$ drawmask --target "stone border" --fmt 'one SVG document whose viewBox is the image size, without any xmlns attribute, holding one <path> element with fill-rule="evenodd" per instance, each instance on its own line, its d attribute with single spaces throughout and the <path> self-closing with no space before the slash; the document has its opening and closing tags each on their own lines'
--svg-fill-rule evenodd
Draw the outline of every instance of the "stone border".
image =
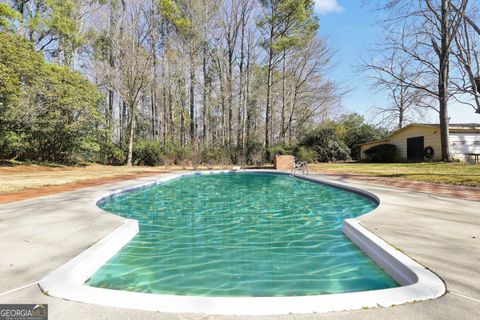
<svg viewBox="0 0 480 320">
<path fill-rule="evenodd" d="M 209 297 L 166 295 L 124 291 L 91 287 L 84 284 L 90 276 L 104 264 L 135 236 L 139 229 L 137 220 L 124 219 L 122 225 L 79 255 L 46 276 L 39 283 L 41 289 L 48 295 L 70 300 L 115 307 L 177 313 L 199 313 L 233 315 L 272 315 L 294 313 L 319 313 L 377 307 L 385 307 L 404 303 L 438 298 L 446 292 L 445 285 L 439 277 L 388 244 L 360 225 L 357 219 L 348 219 L 344 221 L 344 233 L 361 249 L 402 286 L 394 288 L 357 292 L 309 296 L 279 297 Z M 183 177 L 187 175 L 194 175 L 230 172 L 226 170 L 201 172 L 181 173 L 159 179 L 153 182 L 120 189 L 97 198 L 92 204 L 93 209 L 97 202 L 118 194 Z M 380 205 L 371 212 L 381 213 L 383 209 L 379 199 L 371 193 L 359 189 L 322 181 L 312 177 L 296 175 L 296 177 L 325 184 L 359 194 L 376 201 Z M 270 170 L 248 170 L 248 172 L 257 172 L 281 174 L 289 174 Z"/>
</svg>

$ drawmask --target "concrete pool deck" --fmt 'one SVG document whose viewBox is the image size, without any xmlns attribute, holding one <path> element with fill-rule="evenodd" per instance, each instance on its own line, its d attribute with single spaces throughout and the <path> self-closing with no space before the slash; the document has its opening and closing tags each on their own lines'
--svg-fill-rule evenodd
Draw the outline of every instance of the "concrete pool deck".
<svg viewBox="0 0 480 320">
<path fill-rule="evenodd" d="M 439 299 L 381 309 L 377 308 L 366 310 L 320 314 L 255 317 L 218 316 L 173 314 L 112 308 L 66 301 L 42 294 L 36 282 L 49 272 L 63 264 L 115 229 L 120 224 L 121 218 L 100 211 L 88 212 L 82 209 L 86 202 L 105 192 L 119 188 L 155 180 L 158 176 L 148 177 L 7 204 L 0 205 L 0 251 L 2 255 L 0 262 L 0 303 L 49 303 L 50 319 L 120 319 L 251 319 L 255 318 L 276 319 L 375 319 L 383 318 L 394 319 L 474 319 L 480 316 L 480 203 L 441 197 L 399 189 L 377 186 L 363 182 L 313 174 L 327 181 L 343 183 L 372 192 L 380 197 L 383 204 L 389 206 L 388 214 L 366 216 L 360 219 L 365 227 L 437 274 L 446 282 L 449 293 Z M 22 289 L 9 291 L 28 285 Z"/>
</svg>

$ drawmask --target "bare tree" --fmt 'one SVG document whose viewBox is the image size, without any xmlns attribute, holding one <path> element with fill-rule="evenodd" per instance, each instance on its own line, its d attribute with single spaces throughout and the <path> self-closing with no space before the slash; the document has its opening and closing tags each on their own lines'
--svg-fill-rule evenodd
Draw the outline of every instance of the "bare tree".
<svg viewBox="0 0 480 320">
<path fill-rule="evenodd" d="M 390 126 L 397 128 L 401 128 L 406 124 L 417 121 L 425 117 L 428 109 L 432 109 L 438 112 L 432 97 L 422 90 L 410 86 L 406 84 L 404 79 L 415 79 L 415 75 L 408 75 L 408 67 L 412 60 L 403 60 L 397 57 L 394 52 L 387 52 L 390 54 L 375 57 L 376 62 L 364 62 L 360 69 L 368 75 L 372 85 L 372 89 L 384 91 L 388 99 L 385 104 L 374 108 L 376 118 L 380 118 L 382 122 L 386 123 Z"/>
<path fill-rule="evenodd" d="M 235 145 L 239 150 L 235 159 L 241 162 L 249 146 L 260 143 L 268 136 L 268 145 L 285 141 L 287 134 L 292 142 L 300 135 L 331 115 L 340 104 L 336 85 L 327 80 L 326 71 L 333 54 L 323 40 L 313 37 L 318 26 L 316 19 L 312 17 L 312 1 L 300 0 L 293 2 L 275 0 L 275 6 L 269 9 L 279 24 L 274 26 L 274 39 L 268 39 L 268 24 L 256 24 L 265 17 L 265 7 L 255 0 L 200 0 L 139 0 L 134 3 L 118 0 L 110 0 L 118 6 L 113 6 L 106 2 L 91 20 L 90 32 L 96 35 L 91 43 L 92 53 L 88 58 L 92 63 L 92 75 L 106 95 L 107 111 L 120 148 L 128 150 L 127 162 L 131 163 L 135 140 L 148 140 L 164 146 L 166 150 L 183 148 L 200 153 L 209 148 L 217 149 Z M 261 102 L 269 101 L 268 120 L 265 116 L 265 104 Z M 272 107 L 281 104 L 281 109 Z M 281 1 L 284 5 L 276 7 Z M 268 64 L 270 50 L 272 55 Z"/>
<path fill-rule="evenodd" d="M 419 1 L 413 0 L 390 0 L 386 2 L 381 1 L 378 8 L 387 12 L 391 15 L 381 21 L 388 35 L 383 50 L 396 52 L 396 56 L 411 61 L 407 73 L 407 77 L 383 68 L 390 76 L 409 87 L 420 90 L 433 97 L 438 101 L 439 111 L 442 161 L 451 161 L 449 141 L 449 124 L 448 103 L 454 94 L 450 91 L 452 48 L 462 23 L 465 12 L 468 4 L 468 0 L 440 0 L 436 1 L 426 0 Z M 458 9 L 454 11 L 452 4 Z"/>
<path fill-rule="evenodd" d="M 235 53 L 239 37 L 239 32 L 242 21 L 241 18 L 241 12 L 242 2 L 239 0 L 233 0 L 230 2 L 224 2 L 223 9 L 223 31 L 225 46 L 227 72 L 226 76 L 227 84 L 227 93 L 228 111 L 227 130 L 228 144 L 233 144 L 233 121 L 234 85 L 234 67 Z"/>
<path fill-rule="evenodd" d="M 313 123 L 316 121 L 315 116 L 322 114 L 329 114 L 335 110 L 338 106 L 342 91 L 333 83 L 327 79 L 326 74 L 330 67 L 331 67 L 333 52 L 326 41 L 317 37 L 313 37 L 303 46 L 289 57 L 287 62 L 288 66 L 285 78 L 287 88 L 284 99 L 289 101 L 282 113 L 282 119 L 285 112 L 285 120 L 282 121 L 280 137 L 286 137 L 288 132 L 288 140 L 291 144 L 294 134 L 293 129 L 296 128 L 299 134 L 307 130 L 304 125 L 309 122 Z M 281 138 L 281 142 L 285 141 Z"/>
<path fill-rule="evenodd" d="M 152 55 L 146 50 L 146 43 L 149 32 L 149 26 L 143 12 L 141 4 L 136 3 L 129 6 L 128 10 L 121 22 L 123 32 L 119 33 L 118 47 L 117 49 L 119 53 L 118 60 L 120 74 L 119 85 L 121 98 L 126 102 L 128 109 L 128 140 L 127 165 L 132 165 L 132 159 L 134 139 L 134 131 L 136 112 L 143 90 L 149 86 L 151 79 Z"/>
<path fill-rule="evenodd" d="M 458 67 L 458 76 L 452 82 L 455 90 L 459 92 L 460 97 L 459 102 L 469 105 L 475 110 L 475 112 L 480 114 L 480 61 L 479 57 L 480 37 L 480 28 L 475 21 L 478 21 L 478 13 L 480 7 L 477 2 L 466 11 L 458 33 L 455 39 L 455 46 L 453 52 L 456 58 L 456 63 Z M 451 4 L 452 8 L 459 13 L 459 9 L 453 4 Z"/>
<path fill-rule="evenodd" d="M 240 46 L 239 69 L 239 100 L 237 128 L 237 146 L 245 149 L 245 126 L 248 95 L 247 94 L 249 88 L 249 84 L 245 82 L 246 75 L 249 65 L 245 69 L 246 46 L 248 46 L 247 39 L 248 26 L 252 11 L 254 8 L 254 1 L 250 0 L 241 0 L 240 17 Z"/>
</svg>

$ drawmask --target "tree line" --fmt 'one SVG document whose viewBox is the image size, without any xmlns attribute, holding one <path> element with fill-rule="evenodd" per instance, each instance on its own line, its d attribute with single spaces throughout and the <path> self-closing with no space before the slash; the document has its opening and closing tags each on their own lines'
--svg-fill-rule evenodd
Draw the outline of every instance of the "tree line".
<svg viewBox="0 0 480 320">
<path fill-rule="evenodd" d="M 326 40 L 318 37 L 319 20 L 313 13 L 313 0 L 144 0 L 134 1 L 112 0 L 39 0 L 15 0 L 0 4 L 2 36 L 8 38 L 13 49 L 21 41 L 24 50 L 38 58 L 41 53 L 46 59 L 45 66 L 57 65 L 72 76 L 84 76 L 97 86 L 71 96 L 68 113 L 77 108 L 88 110 L 93 120 L 90 130 L 98 136 L 89 143 L 79 143 L 91 147 L 90 153 L 98 151 L 105 162 L 133 164 L 135 152 L 194 153 L 229 151 L 237 164 L 253 158 L 248 154 L 259 150 L 266 154 L 271 147 L 280 144 L 295 144 L 320 123 L 338 115 L 342 90 L 325 75 L 332 64 L 333 52 Z M 26 88 L 34 89 L 18 68 L 12 72 L 21 78 L 16 89 L 22 99 L 13 100 L 3 99 L 2 108 L 18 112 L 34 108 L 32 124 L 16 122 L 16 118 L 3 112 L 3 144 L 10 144 L 8 156 L 19 154 L 39 160 L 64 161 L 60 155 L 36 157 L 27 146 L 34 136 L 26 137 L 21 131 L 35 123 L 38 110 L 53 107 L 43 100 L 33 104 L 27 97 Z M 12 52 L 4 52 L 3 62 L 13 59 Z M 81 100 L 89 100 L 90 106 L 77 106 Z M 62 81 L 54 89 L 62 91 L 66 85 Z M 64 125 L 77 118 L 62 119 Z M 54 142 L 50 148 L 59 149 Z M 56 134 L 65 134 L 57 128 Z"/>
<path fill-rule="evenodd" d="M 355 158 L 355 147 L 338 129 L 351 115 L 342 117 L 341 99 L 346 90 L 326 76 L 333 65 L 334 51 L 326 40 L 317 35 L 321 23 L 313 13 L 314 0 L 10 0 L 0 3 L 0 140 L 0 158 L 60 162 L 95 161 L 112 164 L 132 164 L 188 161 L 250 163 L 269 159 L 273 154 L 286 151 L 312 156 L 317 160 Z M 400 127 L 423 116 L 427 109 L 437 109 L 441 126 L 442 159 L 450 160 L 448 140 L 448 106 L 454 100 L 470 105 L 480 113 L 480 100 L 478 3 L 467 0 L 391 0 L 367 2 L 378 11 L 386 35 L 363 66 L 375 86 L 385 91 L 389 99 L 376 113 Z M 371 126 L 362 128 L 371 135 L 358 140 L 357 144 L 383 135 L 386 131 Z M 324 147 L 313 144 L 326 143 L 337 150 L 324 157 Z M 362 120 L 353 122 L 357 128 L 365 125 Z M 330 138 L 340 143 L 327 143 Z"/>
</svg>

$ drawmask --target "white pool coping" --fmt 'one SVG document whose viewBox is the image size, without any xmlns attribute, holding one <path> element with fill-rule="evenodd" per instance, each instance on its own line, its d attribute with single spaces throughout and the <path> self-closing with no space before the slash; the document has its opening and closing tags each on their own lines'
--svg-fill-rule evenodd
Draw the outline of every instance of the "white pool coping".
<svg viewBox="0 0 480 320">
<path fill-rule="evenodd" d="M 278 297 L 211 297 L 168 295 L 125 291 L 92 287 L 84 284 L 88 279 L 139 232 L 137 220 L 124 219 L 122 224 L 111 233 L 65 264 L 50 273 L 40 280 L 39 284 L 44 293 L 52 296 L 69 300 L 114 307 L 177 313 L 197 313 L 231 315 L 274 315 L 294 313 L 320 313 L 378 307 L 386 307 L 405 303 L 438 298 L 446 292 L 445 284 L 438 276 L 387 243 L 360 225 L 357 219 L 345 219 L 343 231 L 355 244 L 388 273 L 401 286 L 395 288 L 357 292 L 308 296 Z M 117 194 L 179 178 L 187 175 L 221 173 L 227 170 L 173 174 L 150 183 L 119 189 L 92 200 L 92 209 L 96 209 L 96 202 Z M 297 177 L 326 184 L 360 194 L 377 201 L 379 206 L 370 213 L 381 211 L 383 207 L 379 198 L 369 192 L 346 186 L 328 183 L 310 176 L 296 175 Z M 248 170 L 248 172 L 257 172 L 283 174 L 281 172 L 270 170 Z M 247 170 L 236 170 L 242 172 Z"/>
</svg>

